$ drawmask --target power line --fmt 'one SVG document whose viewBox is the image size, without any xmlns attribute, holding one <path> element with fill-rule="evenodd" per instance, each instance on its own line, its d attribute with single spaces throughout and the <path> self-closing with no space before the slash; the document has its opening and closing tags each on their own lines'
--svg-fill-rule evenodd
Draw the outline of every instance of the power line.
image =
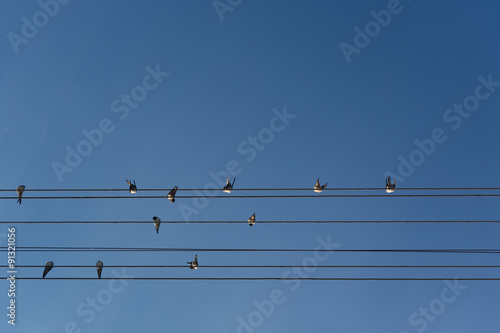
<svg viewBox="0 0 500 333">
<path fill-rule="evenodd" d="M 16 251 L 33 252 L 90 252 L 88 251 L 101 252 L 363 252 L 386 253 L 450 253 L 473 254 L 489 254 L 500 253 L 500 249 L 231 249 L 203 248 L 146 248 L 138 247 L 134 248 L 130 247 L 59 247 L 48 246 L 46 247 L 16 247 Z M 3 253 L 9 250 L 5 247 L 0 249 Z"/>
<path fill-rule="evenodd" d="M 126 188 L 114 189 L 105 189 L 101 188 L 91 189 L 30 189 L 26 188 L 24 192 L 104 192 L 108 191 L 115 192 L 127 192 L 130 190 Z M 472 190 L 487 191 L 500 190 L 500 188 L 476 187 L 478 188 L 470 187 L 455 187 L 457 188 L 447 187 L 436 188 L 428 187 L 423 187 L 421 188 L 397 188 L 396 191 L 405 191 L 409 190 L 416 191 L 422 190 L 429 191 L 436 190 L 440 191 L 455 190 L 459 191 L 466 190 Z M 314 188 L 251 188 L 241 189 L 233 188 L 232 191 L 312 191 Z M 375 188 L 326 188 L 322 191 L 376 191 L 385 190 L 384 186 Z M 188 191 L 200 191 L 221 192 L 223 189 L 207 189 L 185 188 L 178 188 L 177 192 Z M 171 188 L 149 188 L 145 189 L 138 189 L 139 192 L 152 191 L 157 191 L 162 192 L 171 190 Z M 17 189 L 0 189 L 0 192 L 15 192 Z"/>
<path fill-rule="evenodd" d="M 15 280 L 47 280 L 45 281 L 54 280 L 169 280 L 173 281 L 196 280 L 221 281 L 234 280 L 238 281 L 247 280 L 279 280 L 283 281 L 290 280 L 330 281 L 441 281 L 445 280 L 456 281 L 500 281 L 500 278 L 458 278 L 454 277 L 424 278 L 413 277 L 405 278 L 373 278 L 375 277 L 357 278 L 348 277 L 342 278 L 318 277 L 294 278 L 264 277 L 201 277 L 197 278 L 175 277 L 146 277 L 106 278 L 107 277 L 99 278 L 69 277 L 48 277 L 44 278 L 38 277 L 16 277 Z M 9 279 L 9 277 L 1 277 L 0 279 Z"/>
<path fill-rule="evenodd" d="M 389 223 L 500 223 L 500 220 L 386 220 L 388 221 L 380 220 L 325 220 L 321 221 L 303 220 L 272 220 L 268 221 L 257 221 L 256 224 L 319 224 L 360 223 L 378 223 L 382 224 Z M 154 222 L 148 221 L 0 221 L 0 224 L 149 224 Z M 219 221 L 174 221 L 162 220 L 161 224 L 191 224 L 195 223 L 200 224 L 248 224 L 247 220 Z"/>
<path fill-rule="evenodd" d="M 317 266 L 311 265 L 198 265 L 197 268 L 500 268 L 500 265 L 315 265 Z M 106 268 L 181 268 L 185 269 L 190 267 L 187 265 L 105 265 Z M 96 265 L 56 265 L 53 267 L 62 268 L 96 268 Z M 16 268 L 44 268 L 46 265 L 17 265 Z M 7 265 L 1 265 L 0 267 L 10 267 Z"/>
<path fill-rule="evenodd" d="M 176 196 L 175 199 L 189 199 L 202 198 L 225 199 L 259 198 L 374 198 L 419 197 L 500 197 L 500 194 L 405 194 L 367 195 L 356 195 L 351 195 L 238 195 L 216 196 L 205 196 L 201 195 L 183 196 Z M 129 196 L 53 196 L 31 197 L 23 197 L 23 200 L 28 199 L 58 199 L 56 200 L 65 199 L 167 199 L 167 196 L 150 196 L 133 195 Z M 17 197 L 0 197 L 0 199 L 9 200 L 14 200 L 19 198 Z"/>
</svg>

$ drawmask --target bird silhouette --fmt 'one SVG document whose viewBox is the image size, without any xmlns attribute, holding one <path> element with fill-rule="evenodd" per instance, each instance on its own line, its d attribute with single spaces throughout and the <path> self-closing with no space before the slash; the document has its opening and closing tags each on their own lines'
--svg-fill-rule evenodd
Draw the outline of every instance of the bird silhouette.
<svg viewBox="0 0 500 333">
<path fill-rule="evenodd" d="M 248 220 L 249 226 L 253 226 L 254 225 L 256 221 L 256 216 L 254 212 L 253 214 Z"/>
<path fill-rule="evenodd" d="M 161 219 L 155 216 L 153 216 L 154 223 L 156 230 L 157 233 L 159 233 L 159 228 L 161 223 Z"/>
<path fill-rule="evenodd" d="M 100 261 L 97 261 L 96 265 L 98 277 L 100 280 L 101 276 L 103 267 L 103 262 L 99 260 Z"/>
<path fill-rule="evenodd" d="M 17 187 L 17 191 L 18 197 L 17 203 L 21 204 L 22 200 L 22 196 L 25 189 L 25 186 L 24 185 L 20 185 Z"/>
<path fill-rule="evenodd" d="M 223 188 L 223 192 L 227 193 L 231 193 L 231 191 L 233 188 L 236 177 L 233 180 L 232 185 L 230 181 L 230 180 L 226 174 L 226 178 L 227 182 L 225 186 Z"/>
<path fill-rule="evenodd" d="M 176 192 L 178 188 L 178 186 L 176 186 L 168 193 L 167 198 L 173 203 L 175 202 L 175 198 Z"/>
<path fill-rule="evenodd" d="M 325 185 L 320 185 L 319 178 L 318 178 L 315 186 L 314 187 L 314 192 L 319 193 L 321 193 L 326 187 L 328 183 L 323 184 Z"/>
<path fill-rule="evenodd" d="M 54 264 L 52 261 L 50 261 L 46 263 L 42 278 L 44 278 L 51 269 L 53 268 Z"/>
<path fill-rule="evenodd" d="M 135 182 L 135 180 L 126 180 L 126 181 L 129 185 L 129 192 L 133 194 L 136 193 L 137 193 L 137 188 Z"/>
<path fill-rule="evenodd" d="M 188 263 L 191 270 L 196 270 L 198 267 L 197 255 L 195 255 L 194 261 L 190 262 L 187 262 L 187 265 Z"/>
<path fill-rule="evenodd" d="M 386 177 L 386 192 L 389 193 L 393 193 L 395 191 L 396 183 L 396 179 L 394 179 L 394 183 L 392 185 L 390 176 Z"/>
</svg>

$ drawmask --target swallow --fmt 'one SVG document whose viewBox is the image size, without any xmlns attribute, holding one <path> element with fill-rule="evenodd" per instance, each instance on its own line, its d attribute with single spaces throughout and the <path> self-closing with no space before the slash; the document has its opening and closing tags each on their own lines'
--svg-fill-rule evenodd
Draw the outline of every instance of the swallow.
<svg viewBox="0 0 500 333">
<path fill-rule="evenodd" d="M 396 181 L 394 178 L 394 182 L 392 185 L 390 176 L 386 177 L 386 192 L 389 193 L 393 193 L 395 190 L 396 185 Z"/>
<path fill-rule="evenodd" d="M 325 183 L 325 184 L 321 186 L 319 180 L 319 178 L 318 178 L 315 186 L 314 187 L 314 192 L 319 193 L 321 193 L 326 187 L 328 183 Z"/>
<path fill-rule="evenodd" d="M 127 180 L 126 181 L 129 185 L 129 192 L 132 194 L 137 193 L 137 188 L 135 182 L 135 180 L 133 180 L 133 184 L 131 179 L 131 181 Z"/>
<path fill-rule="evenodd" d="M 249 226 L 253 226 L 255 224 L 256 220 L 256 217 L 254 212 L 253 214 L 248 220 Z"/>
<path fill-rule="evenodd" d="M 198 267 L 197 255 L 195 255 L 194 261 L 190 262 L 187 262 L 187 265 L 188 263 L 191 270 L 196 270 Z"/>
<path fill-rule="evenodd" d="M 44 278 L 51 269 L 53 268 L 54 264 L 52 261 L 50 261 L 46 263 L 42 278 Z"/>
<path fill-rule="evenodd" d="M 175 198 L 176 192 L 178 188 L 178 186 L 176 186 L 168 193 L 167 198 L 173 203 L 175 202 Z"/>
<path fill-rule="evenodd" d="M 100 261 L 97 261 L 96 265 L 98 277 L 100 280 L 101 276 L 103 267 L 103 262 L 99 260 Z"/>
<path fill-rule="evenodd" d="M 157 233 L 159 233 L 159 228 L 161 223 L 161 219 L 155 216 L 153 216 L 154 223 L 156 230 Z"/>
<path fill-rule="evenodd" d="M 232 185 L 230 181 L 230 180 L 227 175 L 226 178 L 227 182 L 226 184 L 223 188 L 223 192 L 227 193 L 231 193 L 231 191 L 233 188 L 236 177 L 233 180 Z"/>
<path fill-rule="evenodd" d="M 18 199 L 17 203 L 21 204 L 22 198 L 23 193 L 25 189 L 25 186 L 23 185 L 19 185 L 17 188 Z"/>
</svg>

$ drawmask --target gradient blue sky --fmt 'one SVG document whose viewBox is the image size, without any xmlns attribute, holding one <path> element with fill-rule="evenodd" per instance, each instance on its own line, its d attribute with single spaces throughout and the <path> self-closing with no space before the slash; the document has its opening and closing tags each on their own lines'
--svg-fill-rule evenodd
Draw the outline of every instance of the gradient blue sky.
<svg viewBox="0 0 500 333">
<path fill-rule="evenodd" d="M 227 161 L 236 160 L 241 168 L 235 187 L 312 187 L 318 176 L 332 187 L 383 187 L 386 171 L 398 174 L 399 156 L 407 159 L 417 147 L 414 141 L 428 139 L 435 128 L 441 128 L 447 137 L 403 183 L 398 175 L 398 187 L 500 187 L 498 145 L 500 88 L 496 88 L 456 130 L 442 118 L 446 110 L 475 92 L 479 75 L 500 82 L 498 1 L 400 1 L 401 10 L 348 64 L 338 44 L 353 43 L 356 25 L 362 29 L 373 19 L 369 11 L 387 9 L 388 1 L 243 1 L 220 19 L 211 1 L 72 1 L 66 4 L 16 53 L 7 36 L 11 32 L 22 36 L 23 16 L 31 20 L 41 8 L 37 1 L 4 2 L 0 12 L 2 37 L 0 57 L 0 139 L 2 187 L 15 189 L 20 183 L 30 188 L 126 188 L 125 179 L 134 178 L 140 188 L 200 188 L 213 181 L 208 173 L 225 171 Z M 108 287 L 109 281 L 35 281 L 17 281 L 17 327 L 8 326 L 5 314 L 0 322 L 1 332 L 63 332 L 75 322 L 75 332 L 195 332 L 238 332 L 238 316 L 246 320 L 256 309 L 253 302 L 267 300 L 274 289 L 281 290 L 286 299 L 254 332 L 441 332 L 498 332 L 499 282 L 466 282 L 467 289 L 428 326 L 409 324 L 410 315 L 440 296 L 446 285 L 441 281 L 427 282 L 302 282 L 296 291 L 282 281 L 229 282 L 191 281 L 132 281 L 88 323 L 76 311 L 79 305 Z M 240 225 L 163 224 L 157 236 L 153 224 L 129 225 L 17 225 L 17 246 L 131 246 L 221 248 L 316 248 L 318 237 L 331 239 L 343 248 L 497 248 L 500 226 L 482 224 L 410 225 L 255 225 L 252 229 L 244 222 Z M 259 220 L 498 219 L 496 198 L 397 198 L 389 199 L 212 199 L 191 220 L 245 220 L 255 211 Z M 150 220 L 154 214 L 165 220 L 182 220 L 181 204 L 193 207 L 192 199 L 178 200 L 174 205 L 165 200 L 25 200 L 20 207 L 14 200 L 0 200 L 1 220 Z M 182 264 L 193 259 L 194 253 L 18 253 L 18 264 L 93 265 L 99 258 L 105 264 Z M 320 264 L 496 264 L 494 255 L 426 255 L 333 254 Z M 498 277 L 498 270 L 418 270 L 318 269 L 309 276 L 397 276 Z M 65 163 L 66 145 L 75 149 L 84 136 L 81 131 L 94 129 L 107 117 L 115 127 L 84 160 L 60 181 L 52 169 L 53 162 Z M 198 253 L 200 265 L 235 264 L 301 264 L 308 254 L 221 254 Z M 122 121 L 110 104 L 143 82 L 147 66 L 171 73 Z M 297 116 L 249 162 L 237 147 L 270 125 L 274 108 Z M 126 270 L 134 276 L 281 276 L 286 269 L 260 270 Z M 95 269 L 64 269 L 55 267 L 48 277 L 76 276 L 95 277 Z M 40 276 L 43 269 L 22 269 L 17 276 Z M 0 283 L 1 304 L 8 304 L 6 281 Z M 112 277 L 111 269 L 105 267 L 103 276 Z"/>
</svg>

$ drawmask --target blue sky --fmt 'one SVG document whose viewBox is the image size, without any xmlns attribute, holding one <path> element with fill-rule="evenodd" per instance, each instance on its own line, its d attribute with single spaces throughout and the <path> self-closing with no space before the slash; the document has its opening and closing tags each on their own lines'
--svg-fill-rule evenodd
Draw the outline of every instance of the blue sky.
<svg viewBox="0 0 500 333">
<path fill-rule="evenodd" d="M 230 160 L 238 165 L 236 188 L 312 187 L 318 176 L 331 187 L 383 187 L 385 175 L 395 174 L 399 187 L 499 187 L 498 128 L 500 100 L 500 82 L 498 2 L 487 1 L 478 6 L 465 1 L 338 1 L 225 1 L 215 4 L 230 9 L 219 15 L 212 1 L 63 1 L 43 1 L 5 2 L 0 10 L 2 37 L 0 57 L 0 171 L 3 189 L 15 189 L 20 183 L 32 188 L 128 188 L 124 180 L 134 178 L 140 188 L 201 188 L 214 181 L 209 172 L 223 175 Z M 17 281 L 17 327 L 0 320 L 1 332 L 63 332 L 156 331 L 259 332 L 470 332 L 480 326 L 482 332 L 499 332 L 498 301 L 490 296 L 500 292 L 498 282 L 464 282 L 466 288 L 431 321 L 418 314 L 410 324 L 409 318 L 422 307 L 440 303 L 445 282 L 387 281 L 301 282 L 299 286 L 278 281 L 132 281 L 110 287 L 108 280 L 66 281 Z M 16 225 L 17 246 L 89 246 L 223 248 L 314 248 L 329 237 L 342 248 L 497 248 L 499 226 L 492 224 L 403 224 L 259 225 L 249 228 L 244 221 L 255 211 L 259 220 L 419 220 L 496 219 L 497 198 L 468 198 L 314 199 L 210 199 L 207 205 L 180 198 L 175 204 L 162 200 L 25 200 L 21 206 L 13 200 L 0 200 L 2 221 L 55 220 L 145 220 L 152 224 L 114 225 Z M 98 259 L 107 264 L 182 264 L 193 259 L 194 253 L 18 253 L 18 264 L 93 265 Z M 492 255 L 331 254 L 322 261 L 322 265 L 377 264 L 496 264 Z M 434 270 L 316 269 L 311 277 L 386 276 L 498 277 L 498 270 Z M 237 264 L 300 265 L 310 254 L 245 254 L 198 253 L 200 265 Z M 233 270 L 128 270 L 128 276 L 283 276 L 287 269 Z M 389 8 L 394 11 L 385 27 L 370 32 L 370 42 L 347 59 L 340 46 L 343 42 L 356 48 L 356 27 L 364 31 L 377 14 Z M 165 220 L 243 220 L 242 225 L 163 224 L 156 235 L 151 219 L 154 214 Z M 113 298 L 94 316 L 85 313 L 87 299 L 110 294 Z M 95 269 L 66 269 L 54 267 L 49 276 L 95 276 Z M 101 127 L 108 129 L 96 145 L 85 146 L 83 132 Z M 254 304 L 269 300 L 273 291 L 278 303 L 270 316 L 261 313 Z M 71 166 L 66 162 L 67 149 L 79 148 L 87 154 Z M 260 136 L 267 142 L 250 154 L 251 138 Z M 122 96 L 135 93 L 141 101 L 128 107 Z M 18 276 L 40 276 L 43 270 L 24 268 Z M 454 104 L 466 103 L 475 111 L 453 112 Z M 7 281 L 0 283 L 2 304 L 7 304 Z M 36 33 L 23 26 L 35 18 L 40 24 Z M 413 159 L 417 166 L 399 170 L 401 161 Z M 428 154 L 420 153 L 416 141 L 427 142 Z M 66 171 L 57 175 L 53 165 L 66 165 Z M 43 23 L 42 6 L 53 13 Z M 104 267 L 103 276 L 113 277 L 112 269 Z M 440 142 L 428 143 L 437 130 Z M 272 120 L 285 112 L 290 116 L 284 120 Z M 252 320 L 262 321 L 255 327 L 245 326 Z M 170 74 L 158 74 L 156 81 L 150 71 Z"/>
</svg>

